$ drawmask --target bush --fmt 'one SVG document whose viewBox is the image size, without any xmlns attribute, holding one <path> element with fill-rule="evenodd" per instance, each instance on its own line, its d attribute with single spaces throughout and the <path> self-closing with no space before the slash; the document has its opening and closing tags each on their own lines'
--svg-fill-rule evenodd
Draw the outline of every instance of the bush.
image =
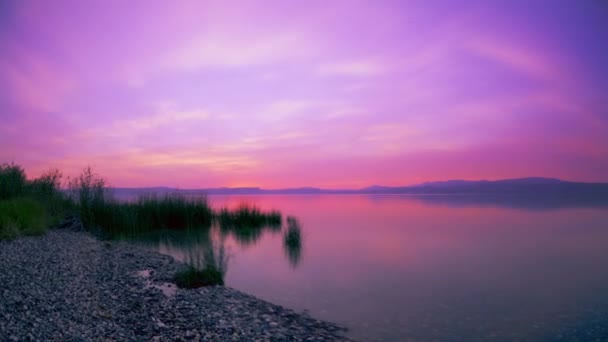
<svg viewBox="0 0 608 342">
<path fill-rule="evenodd" d="M 20 198 L 8 200 L 0 201 L 0 239 L 12 239 L 22 235 L 40 235 L 46 232 L 49 221 L 49 216 L 44 207 L 39 202 L 29 198 Z"/>
<path fill-rule="evenodd" d="M 28 196 L 37 199 L 46 209 L 51 219 L 51 225 L 57 224 L 65 215 L 67 211 L 73 209 L 73 203 L 61 190 L 61 185 L 62 173 L 57 169 L 51 169 L 44 173 L 38 178 L 31 181 L 28 185 Z"/>
<path fill-rule="evenodd" d="M 49 225 L 57 224 L 64 215 L 66 208 L 70 208 L 69 201 L 63 194 L 60 189 L 61 173 L 56 169 L 51 169 L 40 177 L 31 181 L 27 181 L 24 170 L 19 165 L 3 163 L 0 167 L 0 238 L 14 238 L 21 235 L 36 235 L 44 233 Z"/>
<path fill-rule="evenodd" d="M 0 165 L 0 200 L 4 200 L 13 198 L 23 196 L 26 190 L 26 184 L 27 186 L 25 171 L 20 166 L 13 164 L 4 163 Z"/>
</svg>

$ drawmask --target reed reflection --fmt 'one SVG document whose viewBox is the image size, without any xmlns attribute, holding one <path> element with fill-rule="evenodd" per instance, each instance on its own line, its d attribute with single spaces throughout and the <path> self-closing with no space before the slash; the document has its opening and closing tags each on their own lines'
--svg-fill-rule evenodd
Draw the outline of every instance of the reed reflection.
<svg viewBox="0 0 608 342">
<path fill-rule="evenodd" d="M 292 268 L 296 268 L 301 260 L 302 254 L 302 240 L 301 227 L 300 223 L 298 219 L 290 216 L 291 217 L 287 217 L 287 227 L 284 233 L 283 238 L 283 245 L 285 254 Z"/>
<path fill-rule="evenodd" d="M 169 255 L 176 259 L 188 265 L 190 275 L 198 271 L 213 270 L 218 279 L 218 284 L 223 284 L 223 280 L 228 268 L 228 264 L 231 257 L 228 252 L 232 243 L 238 248 L 247 248 L 256 244 L 267 234 L 282 234 L 282 241 L 285 257 L 290 266 L 295 269 L 301 261 L 302 255 L 302 225 L 296 217 L 287 217 L 285 227 L 280 213 L 276 211 L 264 214 L 256 207 L 241 203 L 236 210 L 220 209 L 213 225 L 180 231 L 170 230 L 157 230 L 131 237 L 131 241 L 151 247 L 163 254 Z"/>
</svg>

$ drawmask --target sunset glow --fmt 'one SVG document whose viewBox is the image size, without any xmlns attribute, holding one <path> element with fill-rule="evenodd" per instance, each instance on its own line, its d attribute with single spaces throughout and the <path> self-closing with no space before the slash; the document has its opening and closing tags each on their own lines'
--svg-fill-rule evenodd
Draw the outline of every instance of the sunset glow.
<svg viewBox="0 0 608 342">
<path fill-rule="evenodd" d="M 72 176 L 89 164 L 113 186 L 172 186 L 186 188 L 233 186 L 258 186 L 266 188 L 313 186 L 332 188 L 411 184 L 426 181 L 452 179 L 494 179 L 539 176 L 570 180 L 608 182 L 608 4 L 602 1 L 469 1 L 467 5 L 454 1 L 0 1 L 0 162 L 15 162 L 25 168 L 31 178 L 53 166 Z"/>
</svg>

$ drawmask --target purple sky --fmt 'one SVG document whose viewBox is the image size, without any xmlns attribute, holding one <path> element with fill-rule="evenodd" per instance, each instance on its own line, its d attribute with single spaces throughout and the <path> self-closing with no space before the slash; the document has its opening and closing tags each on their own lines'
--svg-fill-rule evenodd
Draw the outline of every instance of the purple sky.
<svg viewBox="0 0 608 342">
<path fill-rule="evenodd" d="M 375 184 L 402 185 L 441 179 L 492 179 L 531 176 L 543 176 L 585 181 L 608 181 L 608 2 L 599 0 L 495 1 L 141 1 L 0 1 L 0 161 L 19 163 L 33 178 L 52 166 L 71 176 L 90 164 L 114 186 L 166 186 L 191 187 L 240 186 L 284 187 L 291 186 L 353 187 Z"/>
</svg>

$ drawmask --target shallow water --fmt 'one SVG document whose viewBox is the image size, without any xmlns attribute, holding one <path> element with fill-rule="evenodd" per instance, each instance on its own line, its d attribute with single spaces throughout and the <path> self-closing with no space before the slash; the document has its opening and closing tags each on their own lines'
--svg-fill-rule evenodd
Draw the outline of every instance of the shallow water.
<svg viewBox="0 0 608 342">
<path fill-rule="evenodd" d="M 244 240 L 232 235 L 221 237 L 217 234 L 182 239 L 180 243 L 162 241 L 154 247 L 183 261 L 194 258 L 211 245 L 224 247 L 227 257 L 226 285 L 298 311 L 307 311 L 315 317 L 339 323 L 349 328 L 348 336 L 359 340 L 374 341 L 430 340 L 435 339 L 468 340 L 558 339 L 569 337 L 573 330 L 595 329 L 587 324 L 607 316 L 608 301 L 608 206 L 550 201 L 543 203 L 527 198 L 490 199 L 467 196 L 349 195 L 262 195 L 258 196 L 209 196 L 212 206 L 235 206 L 243 202 L 255 204 L 265 209 L 277 209 L 300 220 L 303 235 L 301 249 L 294 252 L 284 247 L 282 232 L 264 231 L 257 237 Z"/>
</svg>

